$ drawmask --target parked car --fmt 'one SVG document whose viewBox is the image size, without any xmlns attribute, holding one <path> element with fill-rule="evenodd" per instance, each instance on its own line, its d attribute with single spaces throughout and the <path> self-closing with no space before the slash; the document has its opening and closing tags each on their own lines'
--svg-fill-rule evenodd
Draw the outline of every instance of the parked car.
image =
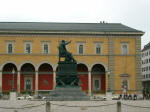
<svg viewBox="0 0 150 112">
<path fill-rule="evenodd" d="M 18 99 L 16 100 L 25 100 L 25 96 L 20 96 L 16 98 Z"/>
<path fill-rule="evenodd" d="M 107 97 L 105 96 L 93 96 L 92 95 L 91 100 L 96 101 L 106 101 L 107 99 Z"/>
<path fill-rule="evenodd" d="M 35 98 L 33 96 L 27 95 L 26 98 L 28 100 L 33 100 Z"/>
<path fill-rule="evenodd" d="M 120 98 L 120 96 L 118 95 L 113 95 L 112 98 L 112 100 L 119 100 Z"/>
<path fill-rule="evenodd" d="M 19 100 L 26 100 L 24 99 L 29 100 L 33 100 L 34 98 L 34 97 L 29 95 L 26 95 L 22 96 L 16 98 Z"/>
<path fill-rule="evenodd" d="M 42 99 L 44 100 L 48 100 L 49 98 L 49 96 L 43 96 Z"/>
</svg>

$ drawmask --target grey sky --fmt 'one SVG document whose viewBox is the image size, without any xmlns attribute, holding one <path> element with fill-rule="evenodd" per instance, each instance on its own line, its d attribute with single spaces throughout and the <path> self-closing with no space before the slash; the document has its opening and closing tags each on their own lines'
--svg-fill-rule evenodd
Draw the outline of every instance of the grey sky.
<svg viewBox="0 0 150 112">
<path fill-rule="evenodd" d="M 121 23 L 136 29 L 141 30 L 145 32 L 145 34 L 142 38 L 142 47 L 150 41 L 150 0 L 0 0 L 0 20 L 1 22 L 5 21 L 26 22 L 92 22 L 97 23 L 101 21 L 105 21 L 109 23 Z"/>
</svg>

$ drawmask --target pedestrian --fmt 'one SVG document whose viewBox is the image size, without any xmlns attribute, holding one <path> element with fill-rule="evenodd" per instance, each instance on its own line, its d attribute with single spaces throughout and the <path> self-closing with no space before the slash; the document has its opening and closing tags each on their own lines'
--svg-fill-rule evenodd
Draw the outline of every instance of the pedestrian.
<svg viewBox="0 0 150 112">
<path fill-rule="evenodd" d="M 130 99 L 128 100 L 132 100 L 132 95 L 130 93 L 128 98 Z"/>
<path fill-rule="evenodd" d="M 134 96 L 134 100 L 137 100 L 137 96 L 135 92 L 133 98 Z"/>
<path fill-rule="evenodd" d="M 143 92 L 143 101 L 146 97 L 146 92 L 144 88 L 142 94 Z"/>
<path fill-rule="evenodd" d="M 122 94 L 120 94 L 119 99 L 122 99 Z"/>
</svg>

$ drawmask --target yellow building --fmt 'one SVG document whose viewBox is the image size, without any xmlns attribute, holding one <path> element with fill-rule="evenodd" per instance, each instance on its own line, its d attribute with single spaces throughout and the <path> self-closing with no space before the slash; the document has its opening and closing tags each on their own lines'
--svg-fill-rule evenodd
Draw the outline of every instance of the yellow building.
<svg viewBox="0 0 150 112">
<path fill-rule="evenodd" d="M 144 33 L 141 31 L 131 28 L 119 23 L 43 23 L 29 22 L 25 23 L 21 22 L 1 22 L 0 25 L 0 92 L 9 92 L 12 88 L 12 80 L 14 76 L 14 88 L 18 93 L 22 93 L 28 91 L 37 93 L 51 91 L 55 88 L 56 84 L 56 77 L 58 58 L 58 45 L 61 40 L 70 41 L 71 39 L 71 44 L 67 45 L 68 51 L 72 53 L 78 64 L 78 73 L 80 80 L 80 85 L 83 91 L 85 91 L 90 95 L 93 93 L 103 93 L 105 94 L 107 90 L 109 90 L 115 93 L 120 93 L 124 92 L 131 93 L 141 91 L 141 57 L 140 53 L 141 49 L 141 37 Z"/>
</svg>

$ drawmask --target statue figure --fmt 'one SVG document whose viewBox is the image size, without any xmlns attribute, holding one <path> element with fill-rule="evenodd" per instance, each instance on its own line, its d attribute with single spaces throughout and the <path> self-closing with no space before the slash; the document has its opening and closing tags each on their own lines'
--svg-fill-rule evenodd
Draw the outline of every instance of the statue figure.
<svg viewBox="0 0 150 112">
<path fill-rule="evenodd" d="M 67 51 L 66 46 L 67 45 L 72 42 L 70 41 L 68 42 L 64 40 L 62 40 L 61 43 L 60 42 L 58 49 L 59 47 L 59 62 L 61 57 L 65 57 L 65 61 L 68 62 L 76 62 L 76 61 L 73 57 L 71 53 Z"/>
</svg>

